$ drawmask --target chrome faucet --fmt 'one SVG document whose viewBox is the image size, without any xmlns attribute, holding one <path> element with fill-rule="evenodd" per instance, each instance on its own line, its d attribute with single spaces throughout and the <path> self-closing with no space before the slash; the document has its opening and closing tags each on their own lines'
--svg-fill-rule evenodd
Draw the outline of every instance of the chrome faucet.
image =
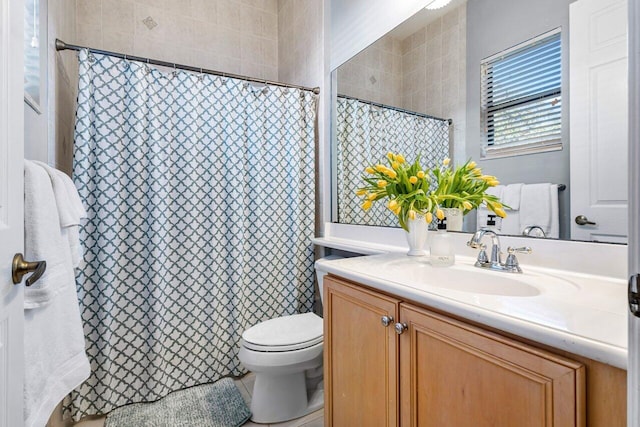
<svg viewBox="0 0 640 427">
<path fill-rule="evenodd" d="M 477 260 L 475 264 L 476 267 L 492 269 L 492 270 L 516 273 L 522 273 L 517 260 L 515 253 L 531 253 L 531 248 L 527 247 L 516 248 L 508 247 L 508 256 L 505 263 L 502 264 L 500 243 L 498 235 L 492 230 L 488 229 L 479 229 L 466 244 L 473 249 L 480 249 Z M 484 235 L 490 235 L 492 242 L 491 259 L 488 258 L 486 252 L 486 246 L 481 242 Z"/>
<path fill-rule="evenodd" d="M 538 237 L 546 238 L 546 234 L 544 230 L 540 226 L 534 225 L 532 226 L 528 226 L 524 229 L 522 234 L 525 236 Z M 533 233 L 534 231 L 538 234 L 532 234 L 532 231 Z"/>
</svg>

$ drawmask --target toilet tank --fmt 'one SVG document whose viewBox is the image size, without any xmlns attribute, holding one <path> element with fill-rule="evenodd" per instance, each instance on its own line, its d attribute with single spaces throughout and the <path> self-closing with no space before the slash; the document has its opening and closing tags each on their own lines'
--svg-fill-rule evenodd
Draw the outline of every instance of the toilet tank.
<svg viewBox="0 0 640 427">
<path fill-rule="evenodd" d="M 319 290 L 322 303 L 324 296 L 323 290 L 324 282 L 323 284 L 324 277 L 327 273 L 324 271 L 320 271 L 317 267 L 315 270 L 318 283 Z M 336 255 L 330 255 L 320 259 L 316 261 L 316 266 L 325 262 L 338 259 L 342 259 L 343 257 Z"/>
</svg>

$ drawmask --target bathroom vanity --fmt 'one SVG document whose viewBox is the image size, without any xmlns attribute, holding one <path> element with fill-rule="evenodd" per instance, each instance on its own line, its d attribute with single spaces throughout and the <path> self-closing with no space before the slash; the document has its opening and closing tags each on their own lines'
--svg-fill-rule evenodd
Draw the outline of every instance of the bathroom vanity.
<svg viewBox="0 0 640 427">
<path fill-rule="evenodd" d="M 522 275 L 482 271 L 473 266 L 473 260 L 464 257 L 452 268 L 432 268 L 424 258 L 391 254 L 316 263 L 317 270 L 328 273 L 324 280 L 325 375 L 325 425 L 410 426 L 626 426 L 626 312 L 617 306 L 625 289 L 615 279 L 531 269 Z"/>
</svg>

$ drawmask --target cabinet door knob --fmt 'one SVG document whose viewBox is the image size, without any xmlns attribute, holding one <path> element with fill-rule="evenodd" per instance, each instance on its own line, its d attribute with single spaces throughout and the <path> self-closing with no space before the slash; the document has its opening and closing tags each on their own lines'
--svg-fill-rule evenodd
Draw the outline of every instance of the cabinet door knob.
<svg viewBox="0 0 640 427">
<path fill-rule="evenodd" d="M 398 335 L 402 334 L 404 331 L 408 329 L 408 327 L 406 323 L 396 323 L 395 326 L 395 330 Z"/>
<path fill-rule="evenodd" d="M 394 320 L 392 316 L 385 316 L 387 315 L 383 316 L 382 315 L 381 322 L 384 327 L 388 327 L 393 321 Z"/>
</svg>

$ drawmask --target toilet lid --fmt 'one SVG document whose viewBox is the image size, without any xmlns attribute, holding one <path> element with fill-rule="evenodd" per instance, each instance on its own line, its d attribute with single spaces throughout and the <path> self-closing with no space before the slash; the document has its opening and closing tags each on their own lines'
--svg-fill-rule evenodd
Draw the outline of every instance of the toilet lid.
<svg viewBox="0 0 640 427">
<path fill-rule="evenodd" d="M 320 343 L 323 339 L 323 319 L 312 313 L 305 313 L 279 317 L 262 322 L 248 329 L 242 335 L 245 347 L 260 351 L 287 351 L 304 348 Z"/>
</svg>

